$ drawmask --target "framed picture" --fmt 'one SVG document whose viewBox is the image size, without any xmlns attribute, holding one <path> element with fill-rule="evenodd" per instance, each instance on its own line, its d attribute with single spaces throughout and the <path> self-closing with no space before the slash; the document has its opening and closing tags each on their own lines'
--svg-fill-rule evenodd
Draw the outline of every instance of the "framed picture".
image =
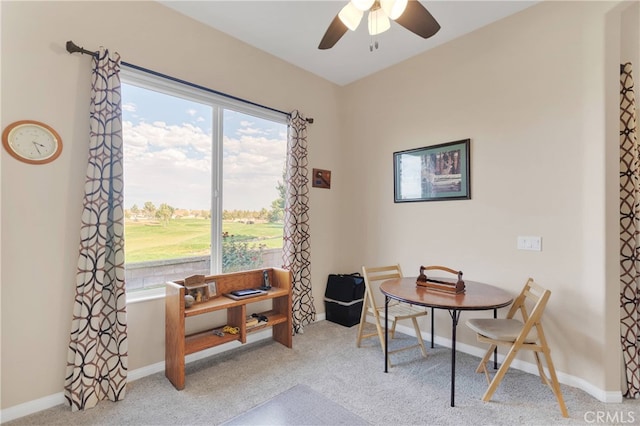
<svg viewBox="0 0 640 426">
<path fill-rule="evenodd" d="M 205 302 L 209 300 L 209 289 L 207 285 L 203 283 L 195 286 L 187 287 L 186 286 L 185 293 L 191 295 L 194 299 L 194 304 Z"/>
<path fill-rule="evenodd" d="M 327 170 L 318 169 L 314 168 L 312 172 L 312 187 L 330 189 L 331 185 L 331 171 Z"/>
<path fill-rule="evenodd" d="M 208 281 L 208 286 L 209 298 L 214 298 L 218 296 L 217 291 L 216 281 L 211 281 L 209 283 Z"/>
<path fill-rule="evenodd" d="M 470 138 L 436 145 L 397 152 L 393 153 L 394 167 L 394 202 L 409 202 L 470 199 Z"/>
</svg>

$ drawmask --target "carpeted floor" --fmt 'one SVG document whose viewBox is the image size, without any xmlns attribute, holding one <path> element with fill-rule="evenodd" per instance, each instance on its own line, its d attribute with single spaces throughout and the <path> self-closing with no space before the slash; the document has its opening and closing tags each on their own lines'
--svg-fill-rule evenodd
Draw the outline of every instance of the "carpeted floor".
<svg viewBox="0 0 640 426">
<path fill-rule="evenodd" d="M 271 424 L 276 425 L 347 425 L 352 426 L 369 425 L 366 421 L 354 414 L 305 385 L 297 385 L 221 425 L 226 426 L 247 426 Z"/>
<path fill-rule="evenodd" d="M 125 400 L 115 403 L 104 401 L 94 408 L 83 412 L 72 413 L 68 407 L 61 405 L 5 424 L 13 425 L 216 425 L 235 419 L 268 401 L 274 401 L 291 389 L 308 389 L 323 398 L 298 398 L 296 403 L 300 405 L 300 424 L 312 424 L 314 417 L 304 418 L 304 413 L 336 405 L 345 416 L 355 416 L 372 425 L 508 425 L 595 424 L 600 417 L 600 424 L 640 422 L 640 402 L 626 400 L 620 404 L 604 404 L 578 389 L 563 385 L 562 389 L 570 417 L 562 418 L 553 393 L 534 375 L 511 369 L 489 403 L 480 400 L 487 386 L 484 375 L 474 373 L 479 359 L 463 353 L 458 353 L 456 367 L 456 407 L 450 407 L 450 349 L 444 347 L 428 348 L 429 358 L 422 358 L 417 350 L 398 353 L 393 357 L 394 365 L 386 375 L 383 371 L 383 356 L 377 339 L 368 339 L 362 349 L 355 346 L 357 327 L 348 328 L 325 320 L 305 327 L 305 333 L 294 337 L 292 350 L 270 340 L 263 341 L 188 364 L 185 389 L 177 392 L 161 372 L 129 383 Z M 389 347 L 414 341 L 413 337 L 401 335 Z M 252 424 L 287 424 L 266 419 Z M 339 424 L 340 419 L 326 418 L 327 424 Z"/>
</svg>

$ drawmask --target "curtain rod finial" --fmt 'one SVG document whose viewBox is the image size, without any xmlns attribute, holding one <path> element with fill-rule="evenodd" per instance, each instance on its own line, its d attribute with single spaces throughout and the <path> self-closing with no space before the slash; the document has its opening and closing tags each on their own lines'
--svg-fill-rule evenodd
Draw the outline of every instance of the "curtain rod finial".
<svg viewBox="0 0 640 426">
<path fill-rule="evenodd" d="M 66 42 L 66 49 L 69 53 L 73 53 L 78 51 L 79 50 L 78 46 L 72 41 L 70 40 Z"/>
<path fill-rule="evenodd" d="M 66 50 L 70 53 L 77 53 L 86 54 L 92 56 L 96 56 L 96 52 L 92 52 L 76 45 L 73 41 L 70 40 L 66 42 Z"/>
</svg>

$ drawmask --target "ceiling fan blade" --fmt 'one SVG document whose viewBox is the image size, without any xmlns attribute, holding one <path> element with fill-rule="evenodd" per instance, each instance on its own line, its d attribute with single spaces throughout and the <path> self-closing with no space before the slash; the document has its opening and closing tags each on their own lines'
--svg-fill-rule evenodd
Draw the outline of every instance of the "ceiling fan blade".
<svg viewBox="0 0 640 426">
<path fill-rule="evenodd" d="M 318 49 L 324 50 L 329 49 L 334 46 L 341 37 L 346 33 L 348 29 L 340 19 L 337 15 L 336 16 L 331 23 L 327 29 L 318 47 Z"/>
<path fill-rule="evenodd" d="M 409 0 L 406 8 L 402 15 L 394 21 L 396 22 L 410 31 L 426 39 L 437 33 L 441 27 L 439 24 L 427 9 L 417 0 Z"/>
</svg>

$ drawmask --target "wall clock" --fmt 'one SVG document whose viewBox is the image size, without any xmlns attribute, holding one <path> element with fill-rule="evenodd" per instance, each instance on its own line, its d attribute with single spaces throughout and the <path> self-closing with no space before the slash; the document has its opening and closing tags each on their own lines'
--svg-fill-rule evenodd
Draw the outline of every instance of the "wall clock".
<svg viewBox="0 0 640 426">
<path fill-rule="evenodd" d="M 2 137 L 2 143 L 7 152 L 15 158 L 23 162 L 30 164 L 45 164 L 54 160 L 61 154 L 62 148 L 62 140 L 58 133 L 52 128 L 46 124 L 37 121 L 29 120 L 21 120 L 8 125 L 3 132 Z"/>
</svg>

